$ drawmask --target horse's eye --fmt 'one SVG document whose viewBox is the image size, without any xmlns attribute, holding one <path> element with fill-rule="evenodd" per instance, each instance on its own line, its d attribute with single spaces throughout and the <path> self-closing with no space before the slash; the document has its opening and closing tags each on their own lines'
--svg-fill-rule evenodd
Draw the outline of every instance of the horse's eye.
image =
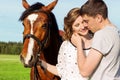
<svg viewBox="0 0 120 80">
<path fill-rule="evenodd" d="M 46 29 L 48 25 L 46 24 L 45 23 L 42 27 L 42 28 Z"/>
</svg>

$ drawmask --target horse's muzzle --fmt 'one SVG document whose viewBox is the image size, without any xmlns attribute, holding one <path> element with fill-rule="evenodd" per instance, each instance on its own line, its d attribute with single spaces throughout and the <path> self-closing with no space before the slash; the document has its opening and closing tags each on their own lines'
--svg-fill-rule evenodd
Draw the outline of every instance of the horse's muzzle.
<svg viewBox="0 0 120 80">
<path fill-rule="evenodd" d="M 20 54 L 20 59 L 24 66 L 24 67 L 29 68 L 31 68 L 33 65 L 33 56 L 31 56 L 31 58 L 28 63 L 27 65 L 25 62 L 25 58 L 21 55 Z"/>
</svg>

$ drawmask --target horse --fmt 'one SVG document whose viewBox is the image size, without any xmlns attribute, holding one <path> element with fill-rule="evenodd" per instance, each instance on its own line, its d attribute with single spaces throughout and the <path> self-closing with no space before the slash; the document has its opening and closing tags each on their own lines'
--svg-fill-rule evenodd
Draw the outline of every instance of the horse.
<svg viewBox="0 0 120 80">
<path fill-rule="evenodd" d="M 22 50 L 20 54 L 20 59 L 24 66 L 24 67 L 29 68 L 31 68 L 30 73 L 30 80 L 60 80 L 60 78 L 51 73 L 42 67 L 40 63 L 41 63 L 40 60 L 44 60 L 48 63 L 53 64 L 51 65 L 56 65 L 57 63 L 57 58 L 59 49 L 62 42 L 63 41 L 61 36 L 59 34 L 59 30 L 55 16 L 52 11 L 56 5 L 58 1 L 59 0 L 56 0 L 52 2 L 46 6 L 43 4 L 39 2 L 36 3 L 30 6 L 26 0 L 22 0 L 22 4 L 25 9 L 25 10 L 20 17 L 19 20 L 22 21 L 23 27 L 24 25 L 23 38 L 23 46 Z"/>
</svg>

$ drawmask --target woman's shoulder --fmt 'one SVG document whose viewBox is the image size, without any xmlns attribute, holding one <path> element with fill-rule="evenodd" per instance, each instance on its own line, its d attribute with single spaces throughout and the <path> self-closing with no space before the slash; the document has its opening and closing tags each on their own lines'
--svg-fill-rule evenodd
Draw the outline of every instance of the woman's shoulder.
<svg viewBox="0 0 120 80">
<path fill-rule="evenodd" d="M 66 40 L 62 42 L 61 46 L 64 47 L 68 47 L 66 46 L 70 45 L 70 41 L 68 40 Z"/>
<path fill-rule="evenodd" d="M 63 44 L 69 44 L 71 42 L 68 40 L 66 40 L 61 43 Z"/>
<path fill-rule="evenodd" d="M 69 40 L 65 40 L 65 42 L 64 40 L 61 46 L 64 47 L 69 48 L 72 47 L 70 48 L 75 48 L 75 47 Z"/>
</svg>

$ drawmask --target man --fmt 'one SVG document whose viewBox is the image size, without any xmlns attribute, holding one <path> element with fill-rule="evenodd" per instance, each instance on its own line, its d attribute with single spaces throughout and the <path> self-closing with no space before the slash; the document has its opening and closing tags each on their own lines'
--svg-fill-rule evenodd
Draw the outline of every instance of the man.
<svg viewBox="0 0 120 80">
<path fill-rule="evenodd" d="M 92 78 L 89 80 L 120 80 L 120 42 L 119 31 L 116 26 L 115 26 L 109 21 L 108 16 L 108 12 L 107 7 L 103 0 L 89 0 L 82 6 L 80 10 L 80 14 L 81 14 L 83 18 L 83 22 L 87 24 L 88 25 L 88 29 L 91 30 L 94 34 L 93 40 L 91 46 L 91 50 L 89 52 L 87 58 L 84 54 L 83 47 L 81 43 L 82 43 L 82 40 L 78 34 L 76 34 L 72 35 L 71 40 L 73 44 L 77 47 L 78 62 L 79 69 L 82 76 L 86 77 L 90 76 Z"/>
</svg>

